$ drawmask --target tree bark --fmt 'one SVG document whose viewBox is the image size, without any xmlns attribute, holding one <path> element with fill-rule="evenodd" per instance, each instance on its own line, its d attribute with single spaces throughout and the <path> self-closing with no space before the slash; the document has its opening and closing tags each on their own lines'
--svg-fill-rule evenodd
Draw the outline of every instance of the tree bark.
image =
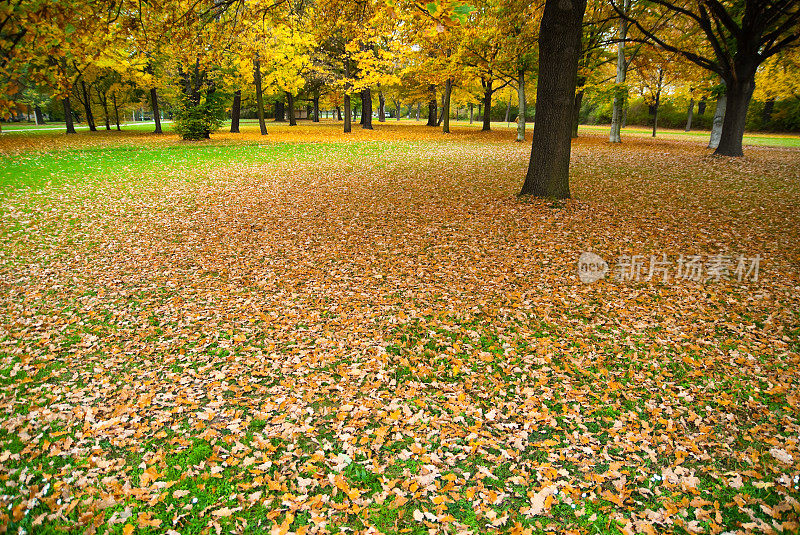
<svg viewBox="0 0 800 535">
<path fill-rule="evenodd" d="M 379 122 L 386 122 L 385 107 L 385 98 L 383 94 L 379 83 L 378 87 L 379 91 L 379 111 L 378 118 Z"/>
<path fill-rule="evenodd" d="M 83 97 L 83 103 L 85 110 L 87 123 L 91 132 L 97 131 L 95 122 L 91 107 L 91 100 L 84 80 L 81 80 L 81 85 Z"/>
<path fill-rule="evenodd" d="M 428 90 L 429 94 L 428 111 L 428 117 L 427 121 L 426 126 L 437 126 L 437 108 L 436 91 L 436 87 L 434 84 L 430 84 Z"/>
<path fill-rule="evenodd" d="M 469 124 L 473 124 L 473 117 L 474 109 L 474 105 L 473 103 L 469 103 Z"/>
<path fill-rule="evenodd" d="M 108 109 L 108 101 L 107 96 L 100 91 L 99 87 L 95 86 L 95 89 L 102 107 L 104 115 L 104 124 L 107 131 L 111 131 L 110 119 Z"/>
<path fill-rule="evenodd" d="M 571 119 L 577 81 L 577 71 L 581 45 L 582 22 L 587 0 L 546 0 L 539 36 L 539 75 L 531 158 L 521 194 L 529 194 L 539 197 L 570 198 L 569 169 L 571 146 Z"/>
<path fill-rule="evenodd" d="M 516 142 L 525 142 L 526 118 L 526 111 L 527 113 L 526 105 L 525 82 L 525 72 L 523 68 L 518 71 L 518 104 L 517 133 Z"/>
<path fill-rule="evenodd" d="M 256 97 L 257 113 L 259 122 L 260 132 L 261 135 L 267 135 L 267 131 L 264 114 L 264 109 L 262 85 L 262 77 L 260 69 L 260 62 L 257 58 L 254 62 L 254 82 L 256 93 Z"/>
<path fill-rule="evenodd" d="M 578 138 L 578 130 L 580 119 L 580 110 L 582 105 L 582 101 L 585 93 L 584 89 L 579 89 L 576 93 L 573 105 L 573 111 L 571 119 L 572 120 L 571 129 L 571 136 L 573 139 Z"/>
<path fill-rule="evenodd" d="M 362 92 L 362 119 L 363 117 L 362 126 L 363 129 L 373 129 L 372 120 L 372 97 L 370 88 L 365 88 Z"/>
<path fill-rule="evenodd" d="M 66 96 L 63 100 L 63 105 L 65 117 L 66 131 L 67 134 L 75 134 L 76 132 L 73 121 L 72 111 L 71 104 L 69 96 Z"/>
<path fill-rule="evenodd" d="M 699 116 L 703 116 L 705 112 L 707 104 L 704 98 L 698 102 L 698 114 Z"/>
<path fill-rule="evenodd" d="M 45 121 L 41 109 L 38 105 L 34 107 L 34 114 L 35 120 L 37 125 L 41 125 L 45 124 Z"/>
<path fill-rule="evenodd" d="M 612 114 L 612 123 L 609 137 L 609 141 L 613 143 L 621 143 L 621 129 L 623 110 L 627 100 L 627 89 L 624 85 L 627 73 L 627 62 L 625 54 L 625 39 L 627 38 L 628 22 L 626 18 L 621 18 L 618 31 L 617 60 L 617 68 L 615 82 L 616 83 Z M 630 10 L 631 0 L 624 0 L 623 5 L 623 12 L 627 14 Z"/>
<path fill-rule="evenodd" d="M 714 153 L 715 155 L 737 157 L 743 156 L 742 142 L 745 130 L 747 113 L 755 86 L 754 75 L 748 78 L 731 80 L 727 81 L 727 104 L 719 144 Z"/>
<path fill-rule="evenodd" d="M 694 99 L 690 97 L 690 101 L 688 106 L 687 115 L 687 122 L 685 128 L 685 132 L 690 132 L 692 127 L 693 116 L 694 110 Z"/>
<path fill-rule="evenodd" d="M 344 94 L 344 133 L 350 133 L 352 128 L 351 125 L 351 100 L 349 94 Z"/>
<path fill-rule="evenodd" d="M 294 97 L 292 93 L 288 91 L 284 91 L 287 97 L 287 105 L 289 124 L 291 126 L 296 126 L 295 109 L 294 101 Z"/>
<path fill-rule="evenodd" d="M 450 133 L 450 105 L 452 89 L 452 79 L 448 78 L 446 81 L 443 106 L 442 112 L 443 122 L 443 133 Z"/>
<path fill-rule="evenodd" d="M 116 129 L 117 131 L 121 131 L 120 121 L 119 116 L 119 112 L 117 100 L 116 95 L 116 91 L 114 91 L 112 95 L 114 109 L 115 117 Z"/>
<path fill-rule="evenodd" d="M 507 108 L 505 114 L 505 122 L 508 124 L 510 121 L 510 96 L 507 100 Z"/>
<path fill-rule="evenodd" d="M 337 120 L 342 120 L 342 113 L 341 108 L 340 106 L 336 106 Z"/>
<path fill-rule="evenodd" d="M 727 94 L 723 93 L 718 99 L 712 124 L 712 128 L 708 148 L 716 149 L 720 142 L 724 118 L 726 114 L 727 100 Z"/>
<path fill-rule="evenodd" d="M 239 133 L 241 106 L 241 90 L 236 90 L 234 94 L 233 104 L 231 110 L 231 120 L 230 133 Z"/>
<path fill-rule="evenodd" d="M 493 81 L 490 79 L 483 84 L 484 88 L 483 103 L 483 122 L 482 131 L 491 131 L 491 103 L 493 90 L 492 87 Z"/>
<path fill-rule="evenodd" d="M 160 115 L 160 110 L 158 102 L 157 91 L 155 87 L 152 87 L 150 90 L 151 104 L 153 116 L 155 123 L 155 127 L 154 134 L 162 134 L 162 129 Z"/>
<path fill-rule="evenodd" d="M 319 102 L 320 98 L 319 91 L 315 91 L 313 95 L 313 122 L 320 122 L 319 112 Z"/>
</svg>

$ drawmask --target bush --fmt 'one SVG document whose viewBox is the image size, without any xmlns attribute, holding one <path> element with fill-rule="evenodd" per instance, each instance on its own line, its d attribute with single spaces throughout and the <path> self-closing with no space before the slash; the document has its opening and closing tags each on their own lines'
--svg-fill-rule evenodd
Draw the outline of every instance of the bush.
<svg viewBox="0 0 800 535">
<path fill-rule="evenodd" d="M 199 102 L 195 103 L 185 97 L 181 102 L 175 114 L 174 130 L 185 140 L 197 140 L 209 138 L 211 133 L 220 128 L 224 115 L 224 108 L 222 100 L 218 94 L 212 93 L 201 97 Z"/>
</svg>

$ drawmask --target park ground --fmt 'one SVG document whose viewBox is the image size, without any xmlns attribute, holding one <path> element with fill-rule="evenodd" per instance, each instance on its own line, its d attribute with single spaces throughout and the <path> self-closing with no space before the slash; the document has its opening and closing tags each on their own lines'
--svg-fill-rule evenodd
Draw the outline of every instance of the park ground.
<svg viewBox="0 0 800 535">
<path fill-rule="evenodd" d="M 654 140 L 630 130 L 623 145 L 608 145 L 605 130 L 586 128 L 573 146 L 571 201 L 518 198 L 531 144 L 514 143 L 513 127 L 485 133 L 458 123 L 452 135 L 406 122 L 343 135 L 335 123 L 291 127 L 271 125 L 265 138 L 249 122 L 241 135 L 215 134 L 210 142 L 190 143 L 140 130 L 67 136 L 57 132 L 5 133 L 0 138 L 0 524 L 11 533 L 489 533 L 797 533 L 800 501 L 800 153 L 796 136 L 755 136 L 739 160 L 712 157 L 703 137 L 672 132 Z M 758 279 L 620 281 L 611 276 L 589 285 L 578 281 L 577 257 L 590 249 L 613 265 L 621 255 L 761 256 Z"/>
</svg>

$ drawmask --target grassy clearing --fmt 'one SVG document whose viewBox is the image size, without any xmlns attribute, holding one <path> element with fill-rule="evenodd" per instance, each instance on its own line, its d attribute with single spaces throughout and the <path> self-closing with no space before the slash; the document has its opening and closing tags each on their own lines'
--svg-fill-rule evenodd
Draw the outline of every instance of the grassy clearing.
<svg viewBox="0 0 800 535">
<path fill-rule="evenodd" d="M 252 128 L 196 144 L 141 133 L 4 136 L 0 214 L 0 405 L 0 517 L 11 532 L 85 531 L 154 533 L 279 532 L 464 532 L 717 533 L 728 530 L 796 529 L 800 326 L 798 151 L 753 147 L 741 161 L 714 159 L 699 143 L 638 138 L 618 148 L 590 135 L 574 143 L 573 201 L 557 203 L 516 199 L 530 149 L 506 130 L 483 134 L 459 125 L 450 136 L 415 125 L 385 125 L 344 138 L 333 124 L 317 126 L 274 127 L 264 139 Z M 759 253 L 765 257 L 759 282 L 581 283 L 576 278 L 576 257 L 590 247 L 612 263 L 619 254 Z"/>
</svg>

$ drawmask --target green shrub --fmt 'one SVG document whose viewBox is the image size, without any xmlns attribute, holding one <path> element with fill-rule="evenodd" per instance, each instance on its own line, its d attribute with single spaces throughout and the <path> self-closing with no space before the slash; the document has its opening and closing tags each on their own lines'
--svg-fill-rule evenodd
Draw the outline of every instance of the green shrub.
<svg viewBox="0 0 800 535">
<path fill-rule="evenodd" d="M 220 97 L 217 93 L 209 93 L 201 97 L 196 103 L 186 97 L 182 99 L 175 114 L 174 130 L 185 140 L 197 140 L 209 138 L 211 133 L 220 128 L 224 115 L 224 106 Z"/>
</svg>

